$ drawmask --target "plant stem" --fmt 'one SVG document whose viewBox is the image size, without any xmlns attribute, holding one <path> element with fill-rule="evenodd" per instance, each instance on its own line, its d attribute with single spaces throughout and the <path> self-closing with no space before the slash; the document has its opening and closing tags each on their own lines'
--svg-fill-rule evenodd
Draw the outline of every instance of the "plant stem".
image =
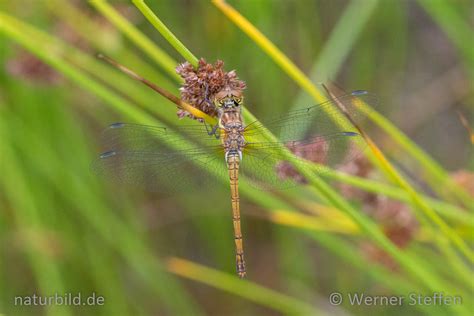
<svg viewBox="0 0 474 316">
<path fill-rule="evenodd" d="M 90 4 L 96 8 L 100 12 L 124 33 L 128 37 L 142 49 L 166 72 L 174 79 L 180 83 L 181 79 L 174 69 L 177 64 L 172 58 L 158 47 L 148 38 L 131 24 L 117 12 L 104 0 L 90 0 Z"/>
<path fill-rule="evenodd" d="M 258 45 L 273 59 L 275 63 L 281 67 L 290 77 L 307 91 L 313 98 L 319 102 L 323 102 L 327 99 L 322 92 L 317 89 L 306 75 L 284 54 L 255 27 L 232 7 L 223 1 L 219 0 L 212 0 L 213 4 L 217 7 L 230 19 L 235 23 Z"/>
<path fill-rule="evenodd" d="M 133 0 L 134 5 L 137 7 L 148 20 L 161 34 L 182 56 L 186 60 L 190 62 L 193 66 L 198 67 L 198 60 L 178 39 L 166 26 L 153 12 L 145 3 L 143 0 Z"/>
<path fill-rule="evenodd" d="M 267 307 L 281 312 L 288 315 L 319 315 L 323 313 L 312 306 L 285 295 L 244 280 L 240 280 L 235 277 L 227 274 L 184 259 L 173 257 L 167 259 L 167 266 L 170 271 L 178 275 L 218 288 L 227 292 L 232 293 Z"/>
</svg>

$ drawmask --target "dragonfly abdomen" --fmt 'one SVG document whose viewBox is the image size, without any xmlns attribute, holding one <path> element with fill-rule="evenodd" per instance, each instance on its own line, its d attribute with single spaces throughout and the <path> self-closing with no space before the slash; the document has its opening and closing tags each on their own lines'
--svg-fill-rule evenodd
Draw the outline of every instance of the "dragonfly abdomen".
<svg viewBox="0 0 474 316">
<path fill-rule="evenodd" d="M 241 228 L 240 211 L 240 200 L 238 188 L 238 178 L 240 162 L 240 158 L 239 154 L 235 151 L 228 151 L 227 161 L 229 174 L 231 193 L 232 212 L 233 216 L 234 238 L 236 250 L 236 265 L 237 273 L 241 279 L 244 277 L 246 273 L 243 246 L 243 240 Z"/>
</svg>

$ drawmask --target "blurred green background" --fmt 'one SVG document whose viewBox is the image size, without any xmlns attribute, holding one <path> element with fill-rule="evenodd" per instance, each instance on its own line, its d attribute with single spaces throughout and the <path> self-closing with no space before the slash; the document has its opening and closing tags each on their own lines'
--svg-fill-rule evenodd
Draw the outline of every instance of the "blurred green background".
<svg viewBox="0 0 474 316">
<path fill-rule="evenodd" d="M 467 295 L 460 310 L 444 306 L 352 306 L 346 302 L 340 306 L 331 306 L 327 298 L 331 292 L 356 292 L 383 295 L 430 292 L 398 267 L 369 255 L 362 244 L 371 242 L 363 234 L 332 231 L 323 227 L 304 228 L 276 223 L 263 206 L 243 195 L 241 204 L 249 281 L 239 281 L 234 276 L 234 254 L 228 185 L 204 192 L 197 189 L 173 197 L 151 194 L 101 181 L 88 170 L 99 150 L 100 130 L 116 121 L 134 122 L 117 104 L 125 102 L 170 124 L 177 124 L 176 108 L 160 96 L 94 59 L 94 53 L 103 52 L 178 95 L 179 82 L 170 67 L 160 66 L 160 56 L 147 53 L 99 12 L 98 7 L 85 1 L 3 1 L 0 6 L 0 315 L 275 315 L 291 313 L 308 314 L 353 315 L 420 315 L 452 315 L 472 312 L 472 285 L 461 284 L 466 275 L 443 265 L 444 254 L 438 252 L 430 242 L 432 235 L 413 237 L 405 251 L 416 256 L 453 288 Z M 450 173 L 461 172 L 461 185 L 472 185 L 473 155 L 468 132 L 459 119 L 458 112 L 472 125 L 473 110 L 474 48 L 472 33 L 474 21 L 474 3 L 470 1 L 421 0 L 417 1 L 366 0 L 342 1 L 295 1 L 247 0 L 228 2 L 247 18 L 316 83 L 334 81 L 348 90 L 365 89 L 378 95 L 380 102 L 376 108 Z M 211 62 L 222 58 L 227 70 L 234 69 L 246 84 L 246 107 L 257 117 L 282 114 L 295 107 L 309 106 L 314 103 L 263 51 L 210 2 L 181 0 L 177 1 L 146 1 L 151 9 L 194 54 Z M 109 92 L 109 97 L 44 64 L 6 31 L 5 24 L 15 25 L 6 15 L 17 19 L 68 44 L 71 48 L 63 51 L 40 36 L 14 26 L 39 51 L 48 56 L 59 56 L 74 69 L 87 73 Z M 105 306 L 14 306 L 14 296 L 80 293 L 85 296 L 95 293 L 105 298 Z M 133 4 L 126 1 L 108 1 L 112 7 L 176 62 L 185 61 L 153 27 Z M 385 134 L 372 135 L 389 158 L 428 196 L 435 193 L 421 181 L 415 164 Z M 212 285 L 178 276 L 166 264 L 174 256 L 216 269 L 202 274 Z M 291 203 L 295 194 L 309 195 L 302 189 L 282 197 Z M 459 228 L 472 244 L 472 228 Z M 272 296 L 266 289 L 281 293 L 284 297 Z M 362 212 L 361 201 L 350 201 Z M 467 261 L 467 275 L 472 275 L 472 266 Z M 311 196 L 309 202 L 324 203 Z M 212 283 L 225 284 L 220 290 Z"/>
</svg>

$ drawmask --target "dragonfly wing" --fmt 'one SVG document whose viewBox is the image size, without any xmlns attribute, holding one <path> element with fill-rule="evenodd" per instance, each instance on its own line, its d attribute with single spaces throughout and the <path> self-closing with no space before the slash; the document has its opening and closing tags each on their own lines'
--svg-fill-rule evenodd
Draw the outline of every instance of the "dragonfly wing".
<svg viewBox="0 0 474 316">
<path fill-rule="evenodd" d="M 377 103 L 377 99 L 374 95 L 370 94 L 365 91 L 354 91 L 314 106 L 290 112 L 285 115 L 260 122 L 260 120 L 247 125 L 244 134 L 246 138 L 251 140 L 256 139 L 261 140 L 265 129 L 270 130 L 281 142 L 296 141 L 305 141 L 310 140 L 318 135 L 330 135 L 347 132 L 358 132 L 355 128 L 339 110 L 337 103 L 343 106 L 357 124 L 362 124 L 364 120 L 365 116 L 361 110 L 361 103 L 367 103 L 374 107 Z"/>
<path fill-rule="evenodd" d="M 245 149 L 246 158 L 242 161 L 242 170 L 253 180 L 257 188 L 287 188 L 306 181 L 302 175 L 296 170 L 281 151 L 281 147 L 285 146 L 297 156 L 304 163 L 313 162 L 318 165 L 311 165 L 311 170 L 321 173 L 329 168 L 336 168 L 345 164 L 361 154 L 367 145 L 356 129 L 339 109 L 341 105 L 355 122 L 360 125 L 363 123 L 365 116 L 361 110 L 361 104 L 365 103 L 375 106 L 377 102 L 376 97 L 364 91 L 355 91 L 311 107 L 291 112 L 285 115 L 261 122 L 257 121 L 246 126 L 244 136 L 248 144 Z M 269 130 L 279 139 L 275 142 L 270 142 L 265 136 L 265 130 Z"/>
<path fill-rule="evenodd" d="M 303 163 L 314 172 L 321 174 L 328 170 L 328 167 L 336 168 L 345 164 L 361 154 L 365 143 L 360 135 L 354 132 L 341 132 L 328 135 L 319 135 L 308 140 L 288 142 L 263 142 L 249 143 L 245 148 L 242 163 L 242 172 L 246 177 L 251 179 L 253 186 L 259 189 L 281 189 L 290 188 L 298 184 L 305 184 L 307 181 L 303 175 L 293 166 L 293 164 L 286 154 L 282 151 L 282 147 L 285 147 L 294 153 L 296 160 Z"/>
<path fill-rule="evenodd" d="M 170 146 L 175 146 L 182 147 L 186 140 L 194 144 L 214 145 L 215 146 L 220 144 L 218 139 L 221 129 L 217 129 L 215 135 L 209 135 L 211 128 L 202 124 L 198 124 L 177 126 L 172 129 L 164 127 L 129 123 L 114 123 L 103 131 L 101 139 L 105 148 L 119 146 L 130 148 L 150 149 L 157 144 L 161 145 L 164 142 Z"/>
<path fill-rule="evenodd" d="M 164 128 L 143 125 L 118 123 L 110 126 L 103 134 L 104 153 L 93 163 L 92 170 L 97 174 L 103 177 L 121 183 L 125 183 L 151 191 L 157 191 L 165 193 L 172 193 L 215 183 L 227 176 L 223 150 L 216 138 L 212 138 L 205 134 L 200 135 L 205 138 L 206 145 L 198 144 L 186 136 L 197 137 L 190 132 L 199 131 L 193 128 L 183 128 L 189 135 L 184 134 Z"/>
</svg>

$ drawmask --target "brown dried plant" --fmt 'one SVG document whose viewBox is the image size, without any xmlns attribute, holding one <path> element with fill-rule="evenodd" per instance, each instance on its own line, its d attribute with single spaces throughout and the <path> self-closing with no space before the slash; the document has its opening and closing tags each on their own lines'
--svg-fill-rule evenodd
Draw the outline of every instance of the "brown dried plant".
<svg viewBox="0 0 474 316">
<path fill-rule="evenodd" d="M 207 63 L 205 59 L 200 58 L 197 69 L 188 62 L 182 63 L 176 67 L 176 72 L 185 80 L 180 89 L 182 100 L 190 104 L 205 113 L 213 117 L 217 117 L 217 110 L 213 102 L 216 94 L 225 89 L 237 90 L 241 93 L 246 86 L 244 81 L 239 80 L 235 70 L 227 72 L 224 69 L 224 61 L 218 60 L 213 64 Z M 178 113 L 179 118 L 186 117 L 197 119 L 192 114 L 185 110 L 179 108 Z"/>
</svg>

